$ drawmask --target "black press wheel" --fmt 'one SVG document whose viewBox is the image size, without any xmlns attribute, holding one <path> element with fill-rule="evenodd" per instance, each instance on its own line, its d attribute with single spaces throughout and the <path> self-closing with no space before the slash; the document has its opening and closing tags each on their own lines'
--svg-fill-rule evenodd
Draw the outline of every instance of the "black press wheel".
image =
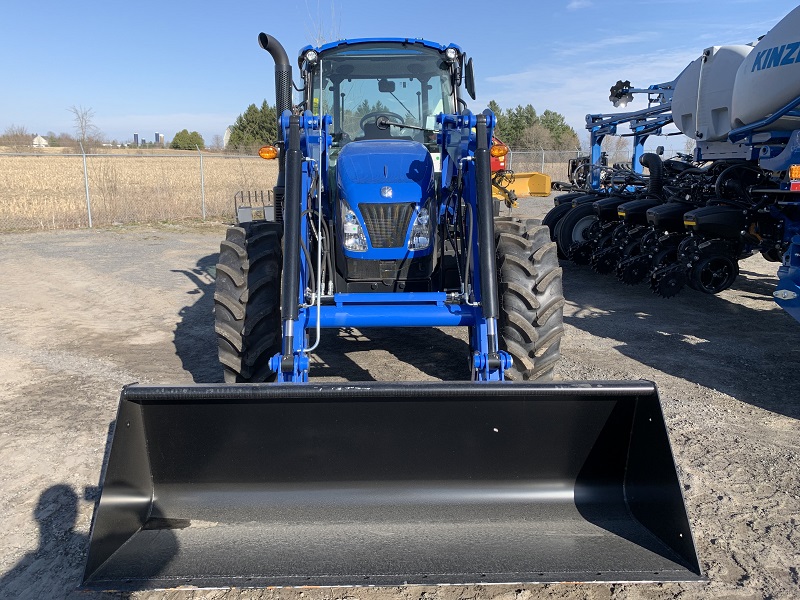
<svg viewBox="0 0 800 600">
<path fill-rule="evenodd" d="M 734 259 L 725 255 L 715 255 L 700 259 L 692 268 L 690 276 L 691 284 L 694 289 L 709 294 L 716 294 L 728 288 L 732 285 L 739 273 L 738 262 Z"/>
</svg>

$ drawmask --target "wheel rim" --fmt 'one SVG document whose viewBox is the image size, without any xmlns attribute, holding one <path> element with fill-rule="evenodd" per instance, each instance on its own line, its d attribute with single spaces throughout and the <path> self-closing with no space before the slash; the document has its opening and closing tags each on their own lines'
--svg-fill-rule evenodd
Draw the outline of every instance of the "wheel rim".
<svg viewBox="0 0 800 600">
<path fill-rule="evenodd" d="M 577 223 L 576 223 L 572 231 L 571 240 L 574 243 L 586 241 L 586 233 L 594 222 L 596 221 L 597 217 L 592 215 L 581 218 Z"/>
<path fill-rule="evenodd" d="M 712 294 L 715 294 L 728 288 L 733 282 L 737 275 L 736 265 L 730 257 L 722 256 L 717 256 L 703 260 L 697 265 L 694 279 L 700 291 Z"/>
</svg>

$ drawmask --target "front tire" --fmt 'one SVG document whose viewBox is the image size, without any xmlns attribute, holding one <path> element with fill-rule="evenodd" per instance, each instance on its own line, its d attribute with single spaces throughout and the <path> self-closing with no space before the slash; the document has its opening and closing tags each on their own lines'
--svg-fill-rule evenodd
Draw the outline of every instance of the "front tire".
<svg viewBox="0 0 800 600">
<path fill-rule="evenodd" d="M 269 368 L 269 359 L 281 349 L 280 293 L 281 287 L 282 253 L 281 246 L 282 224 L 269 222 L 246 224 L 242 227 L 229 227 L 225 240 L 221 244 L 216 273 L 216 287 L 214 297 L 215 328 L 218 344 L 218 354 L 226 383 L 261 382 L 274 380 L 275 373 Z"/>
<path fill-rule="evenodd" d="M 563 334 L 563 310 L 562 271 L 558 264 L 556 245 L 551 241 L 549 229 L 533 220 L 504 219 L 495 223 L 499 305 L 499 346 L 513 357 L 513 366 L 505 372 L 505 378 L 512 381 L 533 380 L 552 380 L 554 367 L 560 356 L 560 341 Z"/>
</svg>

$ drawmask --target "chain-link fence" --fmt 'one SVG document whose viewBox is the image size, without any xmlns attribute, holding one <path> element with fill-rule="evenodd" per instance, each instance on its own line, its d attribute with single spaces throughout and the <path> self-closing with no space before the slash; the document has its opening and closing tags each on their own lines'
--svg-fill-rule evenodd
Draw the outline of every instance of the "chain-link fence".
<svg viewBox="0 0 800 600">
<path fill-rule="evenodd" d="M 507 167 L 516 172 L 537 172 L 547 174 L 554 181 L 568 181 L 568 160 L 576 158 L 582 154 L 580 150 L 558 151 L 534 150 L 511 151 Z"/>
<path fill-rule="evenodd" d="M 568 168 L 569 160 L 588 154 L 578 149 L 574 150 L 549 150 L 521 149 L 510 152 L 506 167 L 516 172 L 538 172 L 550 175 L 552 182 L 559 181 L 564 182 L 568 181 Z M 628 141 L 627 147 L 610 149 L 609 154 L 609 164 L 626 162 L 630 164 L 632 150 Z M 687 149 L 685 143 L 678 146 L 674 145 L 658 144 L 663 138 L 656 138 L 651 148 L 646 148 L 647 152 L 655 152 L 657 144 L 664 146 L 663 158 L 669 158 L 680 152 L 692 152 Z M 617 138 L 625 140 L 629 138 Z"/>
<path fill-rule="evenodd" d="M 253 156 L 201 153 L 190 154 L 0 154 L 0 231 L 35 229 L 75 228 L 122 223 L 170 221 L 194 219 L 232 220 L 234 215 L 234 195 L 243 190 L 271 190 L 277 179 L 278 161 L 266 161 Z"/>
</svg>

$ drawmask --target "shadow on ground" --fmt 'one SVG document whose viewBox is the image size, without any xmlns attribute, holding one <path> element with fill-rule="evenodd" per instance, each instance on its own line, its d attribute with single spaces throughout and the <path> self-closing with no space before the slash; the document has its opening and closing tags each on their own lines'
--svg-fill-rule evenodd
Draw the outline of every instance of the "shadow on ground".
<svg viewBox="0 0 800 600">
<path fill-rule="evenodd" d="M 398 367 L 393 373 L 391 362 L 383 362 L 376 353 L 384 350 L 398 361 L 411 366 L 430 378 L 448 381 L 469 379 L 468 359 L 469 349 L 467 342 L 454 337 L 447 332 L 436 328 L 370 328 L 358 330 L 348 329 L 323 331 L 321 343 L 315 352 L 318 361 L 312 366 L 311 377 L 341 377 L 351 381 L 395 380 L 395 374 L 403 370 Z"/>
<path fill-rule="evenodd" d="M 214 253 L 200 258 L 192 270 L 174 270 L 185 275 L 196 287 L 187 292 L 194 300 L 179 311 L 180 320 L 174 332 L 174 343 L 177 356 L 181 359 L 184 370 L 191 374 L 194 382 L 201 383 L 223 382 L 222 371 L 217 358 L 217 347 L 214 329 L 214 279 L 218 253 Z"/>
<path fill-rule="evenodd" d="M 414 367 L 429 377 L 446 380 L 464 380 L 470 378 L 467 365 L 468 347 L 466 342 L 436 328 L 374 328 L 355 332 L 351 330 L 323 330 L 321 343 L 315 352 L 311 376 L 317 378 L 326 377 L 344 378 L 350 381 L 375 381 L 375 360 L 366 353 L 385 349 L 399 361 Z M 173 342 L 184 369 L 191 374 L 195 383 L 222 382 L 222 374 L 217 357 L 217 349 L 214 331 L 214 277 L 218 253 L 202 257 L 191 270 L 174 271 L 184 274 L 195 286 L 188 293 L 193 300 L 180 310 L 180 320 L 175 329 Z M 391 372 L 378 379 L 392 379 Z M 316 333 L 311 331 L 310 336 L 312 343 Z"/>
<path fill-rule="evenodd" d="M 564 321 L 583 331 L 620 342 L 614 347 L 622 354 L 660 371 L 725 393 L 741 401 L 794 418 L 800 418 L 800 398 L 789 366 L 800 363 L 800 325 L 773 303 L 771 295 L 776 286 L 777 279 L 743 270 L 733 287 L 741 297 L 764 302 L 764 309 L 756 309 L 728 300 L 723 296 L 707 295 L 687 288 L 669 300 L 652 295 L 647 285 L 625 286 L 612 277 L 599 275 L 586 268 L 564 263 L 565 294 L 568 303 Z"/>
</svg>

